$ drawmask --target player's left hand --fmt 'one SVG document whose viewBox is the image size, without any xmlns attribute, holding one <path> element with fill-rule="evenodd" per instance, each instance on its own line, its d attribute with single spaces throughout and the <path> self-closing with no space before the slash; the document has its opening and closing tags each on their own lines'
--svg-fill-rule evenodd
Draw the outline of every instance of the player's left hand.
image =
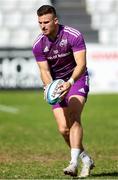
<svg viewBox="0 0 118 180">
<path fill-rule="evenodd" d="M 71 86 L 71 84 L 67 81 L 68 82 L 64 82 L 63 85 L 60 86 L 59 89 L 60 87 L 61 97 L 60 95 L 61 101 L 63 99 L 68 92 Z"/>
</svg>

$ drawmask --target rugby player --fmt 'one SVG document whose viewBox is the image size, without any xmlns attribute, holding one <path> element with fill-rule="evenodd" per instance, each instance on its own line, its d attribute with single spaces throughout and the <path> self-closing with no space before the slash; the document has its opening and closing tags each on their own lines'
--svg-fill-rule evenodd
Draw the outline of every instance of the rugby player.
<svg viewBox="0 0 118 180">
<path fill-rule="evenodd" d="M 62 100 L 59 104 L 52 105 L 52 110 L 58 126 L 59 131 L 64 138 L 70 149 L 70 157 L 71 157 L 69 165 L 63 170 L 65 175 L 76 176 L 78 175 L 79 159 L 82 159 L 83 166 L 81 171 L 79 177 L 86 177 L 90 175 L 90 170 L 94 167 L 94 163 L 90 156 L 86 152 L 84 148 L 82 143 L 83 137 L 83 130 L 81 122 L 81 117 L 82 113 L 87 97 L 89 90 L 88 78 L 89 78 L 87 69 L 86 64 L 86 47 L 82 33 L 75 29 L 74 28 L 59 24 L 55 8 L 49 5 L 43 5 L 37 10 L 38 22 L 42 32 L 38 37 L 33 46 L 33 52 L 41 73 L 41 78 L 45 87 L 51 82 L 56 79 L 63 79 L 65 82 L 62 87 L 62 94 L 61 96 Z"/>
</svg>

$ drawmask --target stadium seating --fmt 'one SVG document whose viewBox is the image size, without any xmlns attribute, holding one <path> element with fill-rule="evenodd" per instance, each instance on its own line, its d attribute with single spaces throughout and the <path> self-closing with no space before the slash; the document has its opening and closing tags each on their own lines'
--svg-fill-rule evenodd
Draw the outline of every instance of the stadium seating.
<svg viewBox="0 0 118 180">
<path fill-rule="evenodd" d="M 38 35 L 41 31 L 38 25 L 37 20 L 36 11 L 41 5 L 46 4 L 51 4 L 50 0 L 6 0 L 0 0 L 0 47 L 7 47 L 24 48 L 31 47 L 34 41 Z"/>
<path fill-rule="evenodd" d="M 0 11 L 4 11 L 3 14 L 6 12 L 11 10 L 11 11 L 16 9 L 17 7 L 18 0 L 0 0 Z"/>
<path fill-rule="evenodd" d="M 41 5 L 45 4 L 49 4 L 53 3 L 57 10 L 59 19 L 61 23 L 65 23 L 73 26 L 77 29 L 79 25 L 80 30 L 85 34 L 87 42 L 99 42 L 103 44 L 118 44 L 118 38 L 116 38 L 118 35 L 118 15 L 117 17 L 118 9 L 118 0 L 67 0 L 31 0 L 25 1 L 27 0 L 0 0 L 0 47 L 31 47 L 35 39 L 38 35 L 41 32 L 37 22 L 36 11 Z M 19 38 L 19 42 L 18 39 L 16 39 Z"/>
<path fill-rule="evenodd" d="M 2 16 L 3 16 L 1 12 L 0 13 L 0 29 L 2 26 L 3 20 Z"/>
<path fill-rule="evenodd" d="M 23 1 L 25 0 L 19 0 L 18 3 L 18 4 L 20 11 L 24 12 L 28 11 L 32 11 L 35 6 L 35 4 L 37 0 L 31 0 L 25 1 L 27 0 Z"/>
<path fill-rule="evenodd" d="M 84 35 L 86 42 L 98 43 L 98 32 L 97 30 L 92 28 L 91 25 L 91 15 L 87 13 L 86 8 L 86 4 L 85 0 L 64 0 L 66 1 L 60 0 L 55 0 L 54 2 L 55 8 L 56 6 L 58 16 L 61 23 L 66 25 L 71 26 L 77 29 L 84 34 Z"/>
<path fill-rule="evenodd" d="M 6 12 L 3 17 L 4 26 L 10 30 L 11 28 L 15 28 L 19 27 L 20 24 L 21 26 L 21 19 L 22 17 L 20 11 L 16 11 L 16 10 L 13 11 L 9 10 L 11 11 Z"/>
<path fill-rule="evenodd" d="M 86 0 L 87 6 L 87 10 L 90 15 L 91 13 L 92 19 L 92 20 L 91 24 L 93 29 L 99 30 L 99 42 L 102 44 L 118 45 L 118 14 L 118 1 L 116 0 Z"/>
<path fill-rule="evenodd" d="M 25 28 L 21 28 L 23 27 L 16 29 L 15 30 L 11 32 L 11 34 L 10 39 L 11 37 L 9 45 L 12 47 L 17 47 L 21 48 L 19 47 L 23 48 L 31 46 L 30 45 L 30 40 L 29 31 Z"/>
<path fill-rule="evenodd" d="M 9 46 L 10 36 L 10 31 L 7 29 L 9 28 L 3 27 L 1 28 L 0 29 L 0 47 L 8 47 Z"/>
</svg>

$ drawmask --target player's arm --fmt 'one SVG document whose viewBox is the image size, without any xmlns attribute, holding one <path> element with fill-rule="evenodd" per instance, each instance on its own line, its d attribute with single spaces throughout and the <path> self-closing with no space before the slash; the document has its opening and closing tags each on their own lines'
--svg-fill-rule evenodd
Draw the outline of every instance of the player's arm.
<svg viewBox="0 0 118 180">
<path fill-rule="evenodd" d="M 78 51 L 73 53 L 74 55 L 75 60 L 76 62 L 76 66 L 72 74 L 71 78 L 72 78 L 74 82 L 78 79 L 79 79 L 81 75 L 85 72 L 86 68 L 86 50 L 80 50 L 82 51 Z"/>
<path fill-rule="evenodd" d="M 48 61 L 40 61 L 42 62 L 37 62 L 40 70 L 41 76 L 41 78 L 43 82 L 44 86 L 45 86 L 51 82 L 52 80 L 52 78 L 50 72 L 49 66 L 47 62 Z"/>
<path fill-rule="evenodd" d="M 85 72 L 86 68 L 86 50 L 82 50 L 80 51 L 74 52 L 74 57 L 76 62 L 76 66 L 72 74 L 72 75 L 68 81 L 63 84 L 62 92 L 63 92 L 61 96 L 62 98 L 63 100 L 63 98 L 70 88 L 74 83 L 77 79 L 79 79 L 81 75 Z"/>
</svg>

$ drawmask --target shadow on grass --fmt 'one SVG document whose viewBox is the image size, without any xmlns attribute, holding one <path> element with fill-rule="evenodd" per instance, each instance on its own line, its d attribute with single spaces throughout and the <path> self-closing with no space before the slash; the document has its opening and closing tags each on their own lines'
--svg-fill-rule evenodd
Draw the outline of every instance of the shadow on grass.
<svg viewBox="0 0 118 180">
<path fill-rule="evenodd" d="M 106 173 L 102 172 L 104 173 L 93 174 L 90 176 L 95 177 L 100 177 L 104 176 L 102 177 L 107 176 L 111 176 L 109 177 L 113 176 L 111 177 L 117 177 L 118 176 L 118 172 L 110 172 Z"/>
</svg>

